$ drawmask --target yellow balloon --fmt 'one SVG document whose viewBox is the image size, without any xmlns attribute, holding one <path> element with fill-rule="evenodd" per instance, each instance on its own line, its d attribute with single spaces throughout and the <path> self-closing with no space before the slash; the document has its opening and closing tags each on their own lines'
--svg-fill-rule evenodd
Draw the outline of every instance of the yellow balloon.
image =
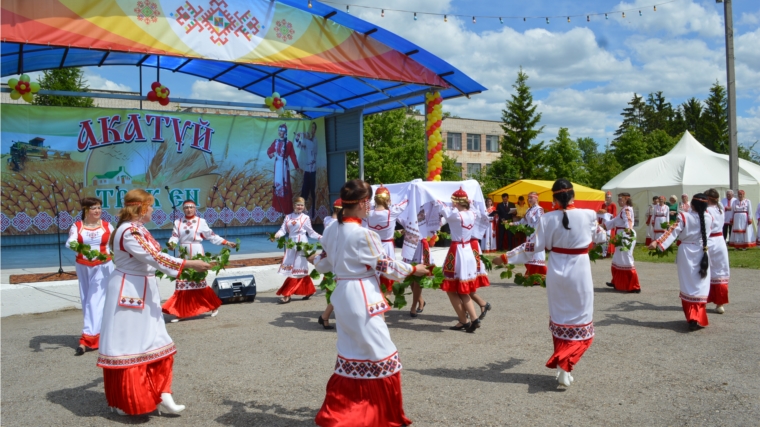
<svg viewBox="0 0 760 427">
<path fill-rule="evenodd" d="M 272 98 L 280 98 L 280 94 L 278 92 L 274 92 L 272 95 Z"/>
<path fill-rule="evenodd" d="M 33 94 L 29 92 L 28 92 L 23 95 L 22 96 L 22 97 L 26 102 L 31 103 L 33 99 Z"/>
<path fill-rule="evenodd" d="M 20 81 L 28 82 L 30 81 L 30 77 L 28 75 L 24 74 L 22 74 L 19 78 Z"/>
<path fill-rule="evenodd" d="M 31 82 L 30 84 L 31 92 L 33 93 L 37 93 L 40 89 L 41 88 L 38 82 Z"/>
<path fill-rule="evenodd" d="M 9 79 L 7 83 L 10 88 L 16 88 L 14 87 L 18 84 L 19 80 L 15 78 L 11 78 L 13 79 Z"/>
<path fill-rule="evenodd" d="M 433 178 L 437 181 L 441 181 L 441 175 L 437 175 Z"/>
<path fill-rule="evenodd" d="M 287 105 L 287 101 L 283 98 L 281 98 L 281 99 L 283 106 Z"/>
<path fill-rule="evenodd" d="M 10 98 L 14 100 L 18 100 L 21 96 L 21 94 L 15 90 L 12 90 L 10 94 Z"/>
</svg>

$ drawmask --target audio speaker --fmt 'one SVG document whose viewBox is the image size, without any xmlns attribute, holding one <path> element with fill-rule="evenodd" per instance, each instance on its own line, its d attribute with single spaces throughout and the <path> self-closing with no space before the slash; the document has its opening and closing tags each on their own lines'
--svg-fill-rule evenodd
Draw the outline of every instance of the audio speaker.
<svg viewBox="0 0 760 427">
<path fill-rule="evenodd" d="M 223 304 L 234 302 L 240 302 L 244 301 L 251 302 L 255 301 L 256 291 L 256 284 L 254 276 L 251 274 L 246 275 L 217 277 L 212 284 L 212 289 L 221 300 Z"/>
</svg>

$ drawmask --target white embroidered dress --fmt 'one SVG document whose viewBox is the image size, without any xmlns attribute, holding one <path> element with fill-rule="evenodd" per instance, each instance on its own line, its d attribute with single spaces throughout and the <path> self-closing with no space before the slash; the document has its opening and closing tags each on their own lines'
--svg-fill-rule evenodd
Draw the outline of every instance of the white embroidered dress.
<svg viewBox="0 0 760 427">
<path fill-rule="evenodd" d="M 381 240 L 384 249 L 389 258 L 396 259 L 395 253 L 394 236 L 397 219 L 407 207 L 407 200 L 397 204 L 391 205 L 389 209 L 383 210 L 371 210 L 368 216 L 362 220 L 362 225 L 367 228 L 377 233 Z"/>
<path fill-rule="evenodd" d="M 119 369 L 157 361 L 176 353 L 175 345 L 167 333 L 161 308 L 161 301 L 155 274 L 156 270 L 175 277 L 181 274 L 185 261 L 161 252 L 161 248 L 146 228 L 139 222 L 123 223 L 115 232 L 113 249 L 115 268 L 108 280 L 101 333 L 99 354 L 97 366 L 104 368 Z"/>
<path fill-rule="evenodd" d="M 186 217 L 175 220 L 172 235 L 168 243 L 176 244 L 187 249 L 189 258 L 191 258 L 199 253 L 204 254 L 204 249 L 202 243 L 204 239 L 216 245 L 223 245 L 228 243 L 225 239 L 215 233 L 208 225 L 206 220 L 196 215 L 190 218 Z"/>
<path fill-rule="evenodd" d="M 658 205 L 653 206 L 653 216 L 652 220 L 653 224 L 653 239 L 655 240 L 659 238 L 664 232 L 666 228 L 662 228 L 662 223 L 666 223 L 669 222 L 669 209 L 667 205 Z"/>
<path fill-rule="evenodd" d="M 476 291 L 478 284 L 478 277 L 480 273 L 480 267 L 479 254 L 476 258 L 472 242 L 474 231 L 478 216 L 478 212 L 474 210 L 468 210 L 462 211 L 439 202 L 441 214 L 450 226 L 451 244 L 445 259 L 443 269 L 445 278 L 442 289 L 448 292 L 456 292 L 460 294 L 468 294 Z"/>
<path fill-rule="evenodd" d="M 612 267 L 621 270 L 634 270 L 634 252 L 636 241 L 636 234 L 633 228 L 634 224 L 634 213 L 632 207 L 626 206 L 612 219 L 606 222 L 606 228 L 609 230 L 616 229 L 616 233 L 626 235 L 632 239 L 632 245 L 629 250 L 625 250 L 621 247 L 616 248 L 612 261 Z M 658 236 L 657 224 L 655 224 L 655 236 Z M 630 229 L 630 234 L 625 233 L 625 229 Z M 659 219 L 656 212 L 655 218 Z"/>
<path fill-rule="evenodd" d="M 733 223 L 730 241 L 729 245 L 733 247 L 742 248 L 752 247 L 756 246 L 756 242 L 754 234 L 754 228 L 752 222 L 753 214 L 751 201 L 745 198 L 742 202 L 735 198 L 732 203 L 733 217 Z"/>
<path fill-rule="evenodd" d="M 309 216 L 303 213 L 291 213 L 286 216 L 280 229 L 275 235 L 275 239 L 287 235 L 293 242 L 304 242 L 308 243 L 308 237 L 319 240 L 322 236 L 313 230 Z M 309 269 L 308 262 L 301 251 L 300 253 L 294 248 L 286 250 L 280 267 L 278 273 L 287 277 L 299 278 L 309 274 Z"/>
<path fill-rule="evenodd" d="M 526 251 L 526 246 L 535 243 L 535 231 L 532 235 L 528 236 L 526 242 L 510 251 L 506 254 L 510 264 L 520 264 L 533 265 L 542 267 L 546 265 L 545 251 Z M 536 230 L 541 219 L 544 214 L 543 208 L 537 205 L 529 208 L 525 216 L 516 224 L 524 224 L 529 226 Z"/>
<path fill-rule="evenodd" d="M 335 312 L 337 331 L 337 361 L 334 374 L 355 379 L 380 379 L 400 372 L 402 368 L 396 347 L 391 340 L 388 328 L 381 314 L 391 309 L 382 295 L 376 273 L 395 281 L 402 281 L 414 271 L 411 265 L 389 258 L 382 246 L 379 236 L 373 231 L 361 227 L 358 220 L 354 222 L 349 218 L 342 224 L 336 223 L 326 229 L 322 240 L 323 252 L 314 260 L 317 271 L 321 273 L 333 272 L 336 277 L 337 285 L 331 297 Z"/>
<path fill-rule="evenodd" d="M 724 222 L 724 213 L 719 210 L 717 206 L 709 206 L 706 211 L 712 218 L 712 223 L 711 228 L 707 230 L 709 239 L 708 242 L 708 253 L 710 261 L 710 285 L 728 285 L 730 277 L 730 271 L 728 253 L 725 237 L 722 234 Z"/>
</svg>

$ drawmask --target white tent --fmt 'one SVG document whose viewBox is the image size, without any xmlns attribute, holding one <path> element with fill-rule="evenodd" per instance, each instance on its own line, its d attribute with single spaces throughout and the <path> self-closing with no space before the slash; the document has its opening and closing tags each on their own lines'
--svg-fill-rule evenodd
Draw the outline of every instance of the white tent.
<svg viewBox="0 0 760 427">
<path fill-rule="evenodd" d="M 715 153 L 704 147 L 687 130 L 681 139 L 671 151 L 663 156 L 647 160 L 632 167 L 619 174 L 601 188 L 614 194 L 626 192 L 631 194 L 635 211 L 636 229 L 639 241 L 644 241 L 646 234 L 645 220 L 647 208 L 654 196 L 663 195 L 667 198 L 672 195 L 676 195 L 680 203 L 680 196 L 684 193 L 692 195 L 713 187 L 723 195 L 729 188 L 729 156 Z M 754 207 L 760 200 L 760 165 L 739 159 L 739 185 L 746 193 L 746 197 L 752 201 Z"/>
</svg>

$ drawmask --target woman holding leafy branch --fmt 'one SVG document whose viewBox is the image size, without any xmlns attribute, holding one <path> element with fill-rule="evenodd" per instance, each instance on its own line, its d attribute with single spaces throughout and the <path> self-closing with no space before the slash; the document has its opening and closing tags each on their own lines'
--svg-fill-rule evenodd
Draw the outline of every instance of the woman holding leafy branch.
<svg viewBox="0 0 760 427">
<path fill-rule="evenodd" d="M 184 269 L 205 272 L 213 266 L 201 260 L 185 260 L 163 253 L 160 246 L 143 224 L 151 221 L 154 200 L 151 194 L 141 189 L 132 189 L 124 195 L 124 207 L 119 214 L 119 222 L 110 239 L 114 261 L 117 267 L 108 278 L 97 367 L 103 368 L 105 393 L 109 406 L 120 414 L 136 415 L 151 412 L 158 406 L 159 412 L 177 413 L 185 409 L 185 405 L 176 405 L 171 392 L 173 357 L 177 350 L 166 329 L 161 309 L 159 289 L 156 279 L 156 271 L 175 277 L 180 277 Z"/>
<path fill-rule="evenodd" d="M 335 328 L 329 324 L 329 318 L 334 310 L 333 304 L 328 302 L 327 306 L 323 313 L 318 317 L 318 322 L 325 330 L 330 330 Z M 338 213 L 342 208 L 342 202 L 340 198 L 337 198 L 333 204 L 333 211 L 331 216 L 323 219 L 324 228 L 326 229 L 328 226 L 337 221 Z M 323 279 L 323 283 L 319 287 L 326 290 L 324 283 L 326 279 Z"/>
<path fill-rule="evenodd" d="M 391 205 L 391 197 L 389 189 L 381 184 L 374 195 L 375 209 L 371 210 L 367 217 L 363 219 L 363 226 L 374 231 L 380 236 L 382 244 L 388 258 L 392 259 L 396 258 L 395 253 L 394 236 L 397 219 L 401 213 L 403 213 L 407 206 L 407 201 L 405 200 L 397 204 Z M 393 280 L 380 276 L 381 291 L 383 289 L 384 294 L 392 292 Z"/>
<path fill-rule="evenodd" d="M 546 276 L 547 271 L 545 251 L 526 251 L 524 247 L 532 242 L 535 234 L 528 235 L 526 243 L 506 253 L 509 263 L 516 264 L 525 264 L 526 268 L 526 276 L 530 276 L 536 274 Z M 539 204 L 539 197 L 537 192 L 530 192 L 528 198 L 529 208 L 523 217 L 520 221 L 511 223 L 510 225 L 526 225 L 535 230 L 541 218 L 544 214 L 544 210 Z"/>
<path fill-rule="evenodd" d="M 725 238 L 723 234 L 724 218 L 723 206 L 720 202 L 720 194 L 712 188 L 704 192 L 708 199 L 708 205 L 707 212 L 712 218 L 712 225 L 709 231 L 708 252 L 710 263 L 710 289 L 707 302 L 716 304 L 716 311 L 719 315 L 725 313 L 724 305 L 728 303 L 728 289 L 730 276 L 729 257 Z"/>
<path fill-rule="evenodd" d="M 80 297 L 84 321 L 83 329 L 75 355 L 82 356 L 86 351 L 98 349 L 105 297 L 105 281 L 114 269 L 108 244 L 113 229 L 111 224 L 101 219 L 102 209 L 102 201 L 94 197 L 86 197 L 81 200 L 82 212 L 82 220 L 76 221 L 70 228 L 66 246 L 77 252 L 76 261 L 76 272 L 79 283 Z M 92 251 L 96 251 L 101 257 L 92 257 Z M 90 251 L 89 256 L 85 256 L 85 251 Z"/>
<path fill-rule="evenodd" d="M 291 295 L 303 295 L 304 300 L 308 299 L 317 291 L 309 274 L 309 269 L 307 260 L 298 246 L 286 247 L 284 256 L 278 273 L 288 277 L 276 294 L 282 297 L 278 304 L 285 304 L 291 302 Z M 308 243 L 308 236 L 318 240 L 322 237 L 313 230 L 309 216 L 303 213 L 305 206 L 305 200 L 301 197 L 296 197 L 294 204 L 294 212 L 286 215 L 281 228 L 269 241 L 273 241 L 287 235 L 289 239 L 297 245 L 304 243 Z"/>
<path fill-rule="evenodd" d="M 334 372 L 327 385 L 326 397 L 315 421 L 318 426 L 398 426 L 412 424 L 403 411 L 400 372 L 402 368 L 397 350 L 390 337 L 389 331 L 382 314 L 391 308 L 381 293 L 377 273 L 400 282 L 410 275 L 423 276 L 429 273 L 424 265 L 413 266 L 387 257 L 380 238 L 374 231 L 362 227 L 362 219 L 369 215 L 372 188 L 360 179 L 345 182 L 340 192 L 343 208 L 338 215 L 338 223 L 327 228 L 322 239 L 323 252 L 318 256 L 312 255 L 311 259 L 319 273 L 334 272 L 337 285 L 331 297 L 336 313 L 338 354 Z"/>
<path fill-rule="evenodd" d="M 574 379 L 570 373 L 592 343 L 594 335 L 593 314 L 594 290 L 589 254 L 589 249 L 592 243 L 601 243 L 606 241 L 606 232 L 598 225 L 595 211 L 584 209 L 575 209 L 574 204 L 574 190 L 571 182 L 565 179 L 560 179 L 555 182 L 552 188 L 554 202 L 560 209 L 545 214 L 537 225 L 533 238 L 526 245 L 526 250 L 535 252 L 547 250 L 551 251 L 547 267 L 546 285 L 550 319 L 549 328 L 553 336 L 554 352 L 546 364 L 548 368 L 557 369 L 557 381 L 564 386 L 570 386 Z M 493 260 L 494 265 L 507 265 L 507 258 L 503 255 Z"/>
<path fill-rule="evenodd" d="M 615 229 L 615 240 L 619 242 L 613 256 L 611 269 L 612 273 L 612 282 L 606 282 L 607 286 L 613 287 L 619 291 L 631 293 L 640 293 L 641 290 L 637 273 L 634 264 L 634 258 L 633 254 L 636 242 L 636 234 L 633 228 L 634 224 L 634 212 L 631 198 L 629 193 L 618 193 L 618 203 L 621 209 L 619 213 L 611 220 L 602 225 L 609 230 Z"/>
<path fill-rule="evenodd" d="M 192 259 L 196 254 L 205 254 L 201 241 L 205 239 L 214 244 L 227 246 L 235 249 L 236 243 L 230 242 L 215 234 L 204 219 L 196 216 L 197 207 L 194 201 L 186 200 L 182 205 L 185 217 L 175 220 L 172 235 L 167 244 L 168 249 L 174 249 L 178 244 L 182 249 L 181 254 L 186 253 L 182 258 Z M 162 312 L 175 316 L 170 322 L 175 323 L 181 319 L 193 317 L 211 311 L 211 317 L 215 317 L 221 304 L 221 300 L 217 297 L 215 293 L 205 282 L 195 283 L 179 279 L 175 283 L 175 293 L 162 305 Z"/>
<path fill-rule="evenodd" d="M 650 249 L 664 251 L 678 239 L 681 243 L 678 247 L 678 254 L 676 258 L 680 288 L 680 295 L 685 316 L 691 330 L 700 329 L 708 325 L 706 306 L 710 291 L 710 269 L 708 231 L 712 229 L 713 216 L 707 213 L 708 203 L 708 198 L 705 194 L 699 193 L 693 196 L 691 202 L 691 210 L 687 212 L 678 212 L 676 222 L 670 226 L 662 236 L 649 245 Z"/>
</svg>

